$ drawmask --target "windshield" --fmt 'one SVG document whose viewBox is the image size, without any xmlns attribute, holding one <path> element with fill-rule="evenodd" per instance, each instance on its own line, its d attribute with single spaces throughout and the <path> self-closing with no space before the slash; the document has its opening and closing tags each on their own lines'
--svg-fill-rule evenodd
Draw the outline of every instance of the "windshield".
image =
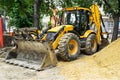
<svg viewBox="0 0 120 80">
<path fill-rule="evenodd" d="M 77 17 L 76 19 L 76 11 L 65 11 L 64 13 L 63 11 L 62 20 L 62 24 L 68 25 L 72 25 L 76 24 L 77 19 L 76 21 Z"/>
</svg>

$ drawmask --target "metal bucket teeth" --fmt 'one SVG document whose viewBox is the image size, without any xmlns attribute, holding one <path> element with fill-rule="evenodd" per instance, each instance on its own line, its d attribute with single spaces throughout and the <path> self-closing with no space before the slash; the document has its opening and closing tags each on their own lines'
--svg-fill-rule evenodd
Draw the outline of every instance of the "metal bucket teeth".
<svg viewBox="0 0 120 80">
<path fill-rule="evenodd" d="M 22 61 L 14 59 L 10 59 L 12 60 L 5 60 L 5 62 L 12 64 L 18 65 L 22 67 L 29 68 L 35 70 L 40 70 L 40 65 L 28 63 L 26 61 Z"/>
<path fill-rule="evenodd" d="M 17 65 L 19 63 L 16 61 L 14 61 L 14 64 Z"/>
</svg>

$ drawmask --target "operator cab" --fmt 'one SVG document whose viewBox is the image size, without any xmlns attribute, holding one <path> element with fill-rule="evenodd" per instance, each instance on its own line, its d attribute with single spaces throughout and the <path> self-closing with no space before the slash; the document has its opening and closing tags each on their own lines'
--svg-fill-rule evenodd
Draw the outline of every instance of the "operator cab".
<svg viewBox="0 0 120 80">
<path fill-rule="evenodd" d="M 73 9 L 74 10 L 65 10 L 62 15 L 62 20 L 61 21 L 63 25 L 73 25 L 74 26 L 74 30 L 76 31 L 81 35 L 83 35 L 84 34 L 86 30 L 90 29 L 89 24 L 89 13 L 91 13 L 87 10 L 81 9 L 77 10 Z"/>
</svg>

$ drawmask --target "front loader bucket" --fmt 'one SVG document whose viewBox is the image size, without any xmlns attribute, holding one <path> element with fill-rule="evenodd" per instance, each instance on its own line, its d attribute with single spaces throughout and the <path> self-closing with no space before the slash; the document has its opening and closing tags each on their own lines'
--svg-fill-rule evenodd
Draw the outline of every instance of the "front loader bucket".
<svg viewBox="0 0 120 80">
<path fill-rule="evenodd" d="M 6 60 L 4 60 L 8 63 L 14 64 L 28 68 L 34 69 L 37 70 L 41 70 L 55 66 L 56 66 L 57 62 L 57 60 L 56 56 L 50 48 L 47 43 L 43 44 L 39 42 L 31 41 L 16 41 L 17 45 L 15 48 L 11 49 L 11 50 L 6 57 Z"/>
</svg>

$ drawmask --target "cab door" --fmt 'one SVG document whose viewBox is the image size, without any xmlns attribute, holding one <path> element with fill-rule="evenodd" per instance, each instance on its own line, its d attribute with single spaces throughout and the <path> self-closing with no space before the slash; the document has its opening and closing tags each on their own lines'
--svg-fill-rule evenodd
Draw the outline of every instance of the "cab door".
<svg viewBox="0 0 120 80">
<path fill-rule="evenodd" d="M 81 30 L 80 34 L 83 35 L 86 31 L 90 29 L 89 24 L 89 17 L 88 13 L 89 15 L 88 11 L 84 10 L 81 10 L 80 13 L 80 32 Z"/>
</svg>

